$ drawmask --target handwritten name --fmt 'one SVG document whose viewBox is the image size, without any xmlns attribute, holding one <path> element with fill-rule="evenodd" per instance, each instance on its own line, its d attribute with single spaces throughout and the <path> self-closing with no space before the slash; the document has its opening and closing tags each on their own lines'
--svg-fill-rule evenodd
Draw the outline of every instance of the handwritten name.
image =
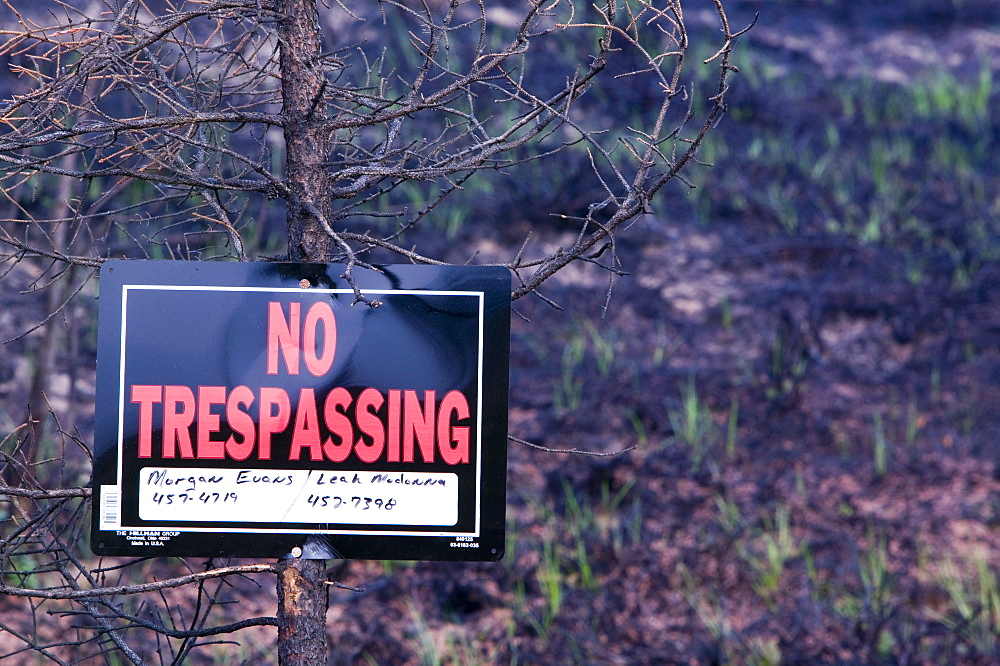
<svg viewBox="0 0 1000 666">
<path fill-rule="evenodd" d="M 268 484 L 289 486 L 293 484 L 293 475 L 258 474 L 248 470 L 241 470 L 237 475 L 236 480 L 236 484 L 254 483 L 255 484 Z"/>
<path fill-rule="evenodd" d="M 377 483 L 398 484 L 416 486 L 446 486 L 446 481 L 442 478 L 411 478 L 402 473 L 397 475 L 383 474 L 376 474 L 371 477 L 371 483 Z"/>
<path fill-rule="evenodd" d="M 178 476 L 173 476 L 165 469 L 157 469 L 149 472 L 146 484 L 160 487 L 173 486 L 177 486 L 187 492 L 191 492 L 195 490 L 198 483 L 209 484 L 217 484 L 224 481 L 223 477 L 213 475 L 209 476 L 200 475 Z"/>
</svg>

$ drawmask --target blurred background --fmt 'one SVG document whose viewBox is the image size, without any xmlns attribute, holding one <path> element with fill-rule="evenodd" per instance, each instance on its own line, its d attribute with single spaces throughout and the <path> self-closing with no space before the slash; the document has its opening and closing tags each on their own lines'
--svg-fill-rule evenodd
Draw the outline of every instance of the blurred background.
<svg viewBox="0 0 1000 666">
<path fill-rule="evenodd" d="M 1000 5 L 993 0 L 821 1 L 731 1 L 726 3 L 733 26 L 756 24 L 737 44 L 727 112 L 707 139 L 697 167 L 659 193 L 654 212 L 618 238 L 617 253 L 628 275 L 614 279 L 607 304 L 608 275 L 594 267 L 569 267 L 543 289 L 563 310 L 529 297 L 514 303 L 509 433 L 546 447 L 629 453 L 599 458 L 542 452 L 512 443 L 509 450 L 507 555 L 499 564 L 352 562 L 336 564 L 336 579 L 365 592 L 331 591 L 331 660 L 336 663 L 994 663 L 1000 660 L 1000 111 Z M 571 243 L 578 229 L 551 216 L 591 202 L 597 183 L 584 152 L 568 150 L 557 159 L 468 181 L 463 194 L 439 208 L 422 243 L 434 245 L 459 264 L 478 251 L 483 262 L 519 245 L 530 228 L 542 249 Z M 0 350 L 0 439 L 12 433 L 41 395 L 62 418 L 59 427 L 87 441 L 92 432 L 96 292 L 88 285 L 71 306 Z M 0 283 L 0 338 L 5 342 L 31 329 L 69 297 L 80 281 L 33 295 L 38 276 L 22 265 Z M 641 86 L 585 96 L 588 114 L 637 120 L 652 110 Z M 257 201 L 248 255 L 275 255 L 284 244 L 283 213 L 276 202 Z M 2 203 L 1 217 L 54 216 L 73 192 L 26 187 Z M 226 655 L 273 660 L 273 630 L 256 628 L 231 636 L 241 645 L 204 648 L 205 664 Z M 715 53 L 718 28 L 710 9 L 686 3 L 697 62 Z M 53 435 L 49 455 L 67 460 L 52 485 L 87 483 L 86 459 Z M 273 614 L 274 591 L 247 584 L 228 593 L 243 600 L 232 613 Z M 435 193 L 418 185 L 396 190 L 386 206 L 428 201 Z M 719 76 L 709 65 L 690 68 L 691 91 L 712 90 Z M 4 98 L 16 91 L 17 79 L 3 72 Z"/>
</svg>

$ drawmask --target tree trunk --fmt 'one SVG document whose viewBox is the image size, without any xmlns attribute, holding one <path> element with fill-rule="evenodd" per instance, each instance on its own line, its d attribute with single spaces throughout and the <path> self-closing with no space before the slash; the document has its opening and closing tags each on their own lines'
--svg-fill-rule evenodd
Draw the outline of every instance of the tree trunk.
<svg viewBox="0 0 1000 666">
<path fill-rule="evenodd" d="M 316 214 L 328 218 L 331 206 L 325 164 L 329 158 L 330 146 L 329 132 L 324 128 L 326 78 L 321 67 L 322 39 L 315 0 L 279 0 L 276 4 L 279 15 L 278 34 L 282 88 L 285 149 L 285 177 L 290 193 L 286 200 L 288 239 L 288 257 L 289 261 L 326 262 L 331 242 Z M 283 559 L 277 584 L 278 602 L 278 659 L 281 666 L 315 666 L 327 663 L 326 628 L 327 593 L 325 583 L 325 560 Z"/>
<path fill-rule="evenodd" d="M 324 560 L 290 559 L 282 561 L 282 567 L 278 577 L 278 663 L 282 666 L 320 666 L 327 664 L 326 626 L 327 596 Z"/>
<path fill-rule="evenodd" d="M 278 0 L 277 7 L 280 18 L 278 28 L 286 158 L 286 182 L 290 190 L 286 203 L 290 261 L 326 262 L 330 247 L 330 237 L 325 231 L 317 213 L 328 219 L 331 208 L 326 164 L 329 158 L 331 144 L 329 130 L 324 127 L 326 106 L 324 96 L 327 81 L 322 66 L 322 38 L 315 0 Z"/>
<path fill-rule="evenodd" d="M 24 453 L 26 461 L 34 459 L 34 453 L 45 438 L 49 418 L 46 391 L 51 384 L 51 373 L 54 367 L 58 346 L 67 335 L 57 329 L 62 322 L 57 317 L 44 325 L 44 334 L 35 359 L 35 364 L 29 396 L 28 413 L 26 418 L 29 447 Z M 51 232 L 53 246 L 71 254 L 74 237 L 70 232 L 73 213 L 69 203 L 73 199 L 74 186 L 79 182 L 69 177 L 62 177 L 56 190 L 52 214 L 53 219 L 64 218 L 56 224 Z M 73 287 L 74 266 L 70 265 L 66 270 L 65 278 L 58 283 L 50 285 L 47 292 L 46 312 L 54 314 L 67 299 Z M 75 169 L 78 161 L 78 155 L 71 154 L 62 158 L 60 166 L 68 171 Z M 73 409 L 72 390 L 67 391 L 69 410 Z M 72 423 L 72 413 L 68 410 L 61 417 Z M 69 335 L 75 335 L 75 331 L 71 331 Z"/>
</svg>

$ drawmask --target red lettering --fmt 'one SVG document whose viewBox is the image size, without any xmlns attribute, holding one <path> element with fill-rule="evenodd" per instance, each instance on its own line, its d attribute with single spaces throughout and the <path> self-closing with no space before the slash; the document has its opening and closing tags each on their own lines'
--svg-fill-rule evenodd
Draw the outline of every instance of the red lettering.
<svg viewBox="0 0 1000 666">
<path fill-rule="evenodd" d="M 344 462 L 351 453 L 353 434 L 353 427 L 349 419 L 346 415 L 346 409 L 351 403 L 353 399 L 348 390 L 342 387 L 336 387 L 329 392 L 324 403 L 324 419 L 327 427 L 331 432 L 333 436 L 326 439 L 323 445 L 323 452 L 327 459 L 333 462 Z M 332 437 L 338 438 L 340 443 L 335 445 Z"/>
<path fill-rule="evenodd" d="M 471 409 L 465 395 L 458 390 L 449 391 L 438 404 L 435 390 L 424 390 L 422 401 L 417 390 L 390 389 L 384 393 L 372 387 L 364 389 L 355 401 L 348 389 L 338 386 L 327 391 L 321 415 L 315 387 L 301 387 L 294 412 L 286 389 L 275 387 L 261 387 L 258 395 L 248 387 L 200 386 L 195 390 L 183 385 L 156 386 L 132 385 L 131 401 L 138 409 L 138 458 L 152 458 L 158 405 L 162 404 L 162 450 L 157 452 L 163 459 L 246 460 L 256 451 L 258 460 L 271 460 L 274 436 L 290 431 L 289 460 L 345 462 L 353 453 L 361 463 L 370 464 L 382 460 L 391 463 L 419 463 L 434 463 L 438 454 L 448 466 L 471 462 Z M 326 347 L 308 362 L 314 365 L 328 354 Z M 316 319 L 327 325 L 325 315 Z M 259 397 L 258 409 L 250 410 Z"/>
<path fill-rule="evenodd" d="M 291 411 L 289 397 L 283 389 L 279 388 L 261 387 L 260 394 L 259 434 L 258 460 L 271 460 L 271 435 L 284 431 L 290 421 Z M 274 413 L 273 407 L 277 407 L 277 413 Z"/>
<path fill-rule="evenodd" d="M 365 442 L 364 437 L 359 437 L 355 445 L 355 453 L 360 460 L 365 463 L 373 463 L 381 457 L 384 449 L 384 430 L 376 412 L 380 409 L 384 401 L 384 397 L 375 388 L 366 388 L 357 398 L 355 413 L 355 419 L 359 429 L 372 440 L 370 444 Z"/>
<path fill-rule="evenodd" d="M 315 393 L 313 388 L 306 387 L 300 390 L 299 399 L 292 436 L 289 460 L 300 460 L 301 448 L 308 448 L 310 452 L 310 460 L 315 461 L 323 460 L 323 453 L 321 449 Z"/>
<path fill-rule="evenodd" d="M 290 302 L 287 319 L 281 302 L 268 302 L 267 354 L 267 375 L 279 374 L 279 352 L 290 375 L 299 375 L 299 358 L 301 349 L 307 370 L 314 376 L 323 376 L 331 369 L 335 357 L 337 337 L 335 316 L 329 302 L 317 300 L 307 311 L 304 324 L 301 320 L 301 302 Z M 322 353 L 319 350 L 320 337 L 317 332 L 322 324 Z"/>
<path fill-rule="evenodd" d="M 192 390 L 186 386 L 173 386 L 169 385 L 164 387 L 164 409 L 163 458 L 174 458 L 176 454 L 176 449 L 180 449 L 180 458 L 195 458 L 189 428 L 193 424 L 195 416 L 195 398 Z"/>
<path fill-rule="evenodd" d="M 152 454 L 152 430 L 153 404 L 162 402 L 162 386 L 133 385 L 131 393 L 131 403 L 139 403 L 139 427 L 138 458 L 150 458 Z"/>
<path fill-rule="evenodd" d="M 236 386 L 229 395 L 226 404 L 226 413 L 228 425 L 237 434 L 241 435 L 243 441 L 237 442 L 234 434 L 227 439 L 225 445 L 226 454 L 234 460 L 241 461 L 249 457 L 255 447 L 255 425 L 253 419 L 247 412 L 240 409 L 240 404 L 249 409 L 255 399 L 252 390 L 245 386 Z"/>
<path fill-rule="evenodd" d="M 416 439 L 424 462 L 431 463 L 434 459 L 435 390 L 425 390 L 424 409 L 421 408 L 415 391 L 407 389 L 404 393 L 403 426 L 403 462 L 414 462 L 414 439 Z"/>
<path fill-rule="evenodd" d="M 326 374 L 332 366 L 335 354 L 337 338 L 335 319 L 333 310 L 327 301 L 318 301 L 309 308 L 305 319 L 302 340 L 305 365 L 311 374 L 318 377 Z M 323 324 L 324 339 L 322 356 L 317 356 L 317 329 L 319 322 Z"/>
<path fill-rule="evenodd" d="M 388 393 L 388 404 L 387 427 L 388 434 L 387 441 L 387 462 L 400 462 L 400 423 L 401 401 L 401 390 L 390 390 Z"/>
<path fill-rule="evenodd" d="M 278 374 L 278 354 L 280 350 L 289 374 L 296 376 L 299 372 L 300 320 L 300 303 L 294 302 L 290 304 L 289 319 L 285 320 L 281 302 L 268 302 L 267 358 L 267 374 L 272 375 Z"/>
<path fill-rule="evenodd" d="M 452 465 L 470 462 L 470 428 L 466 426 L 453 425 L 454 420 L 462 420 L 470 417 L 470 409 L 465 395 L 458 391 L 452 390 L 441 401 L 437 427 L 438 431 L 438 448 L 445 463 Z"/>
<path fill-rule="evenodd" d="M 211 433 L 220 431 L 220 415 L 211 412 L 212 405 L 226 405 L 226 388 L 221 386 L 202 386 L 198 388 L 197 424 L 197 458 L 202 459 L 224 459 L 224 441 L 211 440 Z"/>
</svg>

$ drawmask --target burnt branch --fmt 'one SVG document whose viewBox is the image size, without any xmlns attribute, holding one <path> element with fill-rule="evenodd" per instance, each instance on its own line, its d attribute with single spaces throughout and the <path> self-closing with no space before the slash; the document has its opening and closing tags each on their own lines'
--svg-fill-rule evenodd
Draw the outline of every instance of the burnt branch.
<svg viewBox="0 0 1000 666">
<path fill-rule="evenodd" d="M 276 564 L 253 564 L 218 569 L 174 578 L 167 580 L 141 584 L 89 589 L 63 590 L 38 590 L 0 585 L 0 593 L 14 596 L 46 599 L 75 600 L 137 594 L 178 587 L 200 582 L 209 579 L 252 573 L 276 573 Z"/>
</svg>

